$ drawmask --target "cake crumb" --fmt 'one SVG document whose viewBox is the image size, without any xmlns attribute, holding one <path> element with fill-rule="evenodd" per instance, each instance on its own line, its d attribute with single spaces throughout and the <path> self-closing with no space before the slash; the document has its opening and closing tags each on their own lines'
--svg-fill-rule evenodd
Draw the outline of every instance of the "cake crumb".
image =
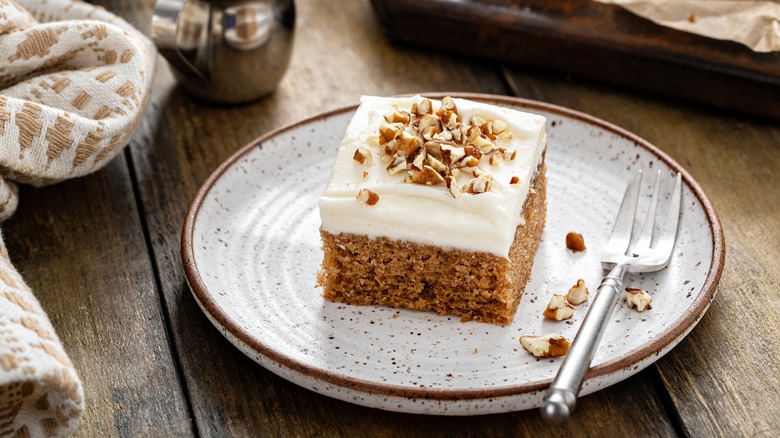
<svg viewBox="0 0 780 438">
<path fill-rule="evenodd" d="M 689 22 L 691 23 L 695 23 L 696 21 L 696 17 L 695 13 L 690 13 L 688 19 Z"/>
<path fill-rule="evenodd" d="M 399 314 L 398 313 L 394 313 L 392 316 L 393 319 L 397 319 L 399 316 Z"/>
<path fill-rule="evenodd" d="M 573 251 L 577 252 L 581 252 L 586 250 L 586 248 L 582 234 L 574 232 L 569 232 L 566 236 L 566 244 L 567 248 Z"/>
</svg>

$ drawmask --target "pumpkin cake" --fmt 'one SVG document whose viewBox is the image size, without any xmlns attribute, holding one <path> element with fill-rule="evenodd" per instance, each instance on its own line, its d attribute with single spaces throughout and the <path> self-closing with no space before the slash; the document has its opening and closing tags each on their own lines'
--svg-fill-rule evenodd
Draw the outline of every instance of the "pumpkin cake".
<svg viewBox="0 0 780 438">
<path fill-rule="evenodd" d="M 318 279 L 326 299 L 356 305 L 381 305 L 456 315 L 465 321 L 475 320 L 504 325 L 511 324 L 528 279 L 545 222 L 546 208 L 545 117 L 489 104 L 448 97 L 436 102 L 423 97 L 389 98 L 364 96 L 344 135 L 325 193 L 320 199 L 321 228 L 324 256 Z"/>
</svg>

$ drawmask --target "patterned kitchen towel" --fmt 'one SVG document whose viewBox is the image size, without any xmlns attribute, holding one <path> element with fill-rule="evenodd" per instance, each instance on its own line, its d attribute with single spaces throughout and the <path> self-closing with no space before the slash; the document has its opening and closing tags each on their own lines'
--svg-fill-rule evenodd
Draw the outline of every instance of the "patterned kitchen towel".
<svg viewBox="0 0 780 438">
<path fill-rule="evenodd" d="M 126 144 L 148 101 L 156 57 L 153 44 L 129 24 L 101 8 L 70 0 L 0 0 L 0 221 L 12 215 L 18 202 L 16 183 L 41 186 L 93 172 L 111 160 Z M 0 436 L 61 436 L 75 431 L 84 408 L 84 394 L 79 377 L 44 311 L 13 266 L 0 234 Z"/>
</svg>

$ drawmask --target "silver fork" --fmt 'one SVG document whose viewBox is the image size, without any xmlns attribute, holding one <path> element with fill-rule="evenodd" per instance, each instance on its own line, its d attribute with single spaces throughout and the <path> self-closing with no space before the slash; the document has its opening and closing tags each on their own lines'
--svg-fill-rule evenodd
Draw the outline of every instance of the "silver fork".
<svg viewBox="0 0 780 438">
<path fill-rule="evenodd" d="M 651 248 L 652 238 L 661 182 L 661 171 L 657 174 L 652 197 L 640 234 L 634 245 L 630 245 L 639 195 L 642 172 L 641 169 L 628 187 L 625 194 L 601 263 L 604 269 L 611 269 L 608 275 L 604 278 L 556 377 L 546 395 L 541 411 L 542 418 L 549 424 L 559 424 L 566 421 L 575 407 L 577 396 L 617 302 L 622 294 L 624 273 L 653 272 L 665 268 L 669 262 L 676 237 L 681 206 L 681 175 L 677 173 L 668 212 L 655 246 Z"/>
</svg>

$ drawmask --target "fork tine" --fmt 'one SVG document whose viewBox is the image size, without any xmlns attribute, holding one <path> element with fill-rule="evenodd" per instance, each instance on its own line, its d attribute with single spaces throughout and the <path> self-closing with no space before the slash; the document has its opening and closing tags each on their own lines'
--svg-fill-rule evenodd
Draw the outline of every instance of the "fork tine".
<svg viewBox="0 0 780 438">
<path fill-rule="evenodd" d="M 682 189 L 681 174 L 677 173 L 675 180 L 675 185 L 673 190 L 668 213 L 661 231 L 661 236 L 656 247 L 656 250 L 666 253 L 670 256 L 676 237 L 682 201 Z"/>
<path fill-rule="evenodd" d="M 634 219 L 639 197 L 639 193 L 642 171 L 639 170 L 633 181 L 629 185 L 626 190 L 624 197 L 605 251 L 610 257 L 618 255 L 625 255 L 630 242 Z"/>
<path fill-rule="evenodd" d="M 649 248 L 650 247 L 654 226 L 655 219 L 658 203 L 661 181 L 661 171 L 657 172 L 650 205 L 648 209 L 640 235 L 634 247 L 633 251 L 638 252 Z"/>
</svg>

